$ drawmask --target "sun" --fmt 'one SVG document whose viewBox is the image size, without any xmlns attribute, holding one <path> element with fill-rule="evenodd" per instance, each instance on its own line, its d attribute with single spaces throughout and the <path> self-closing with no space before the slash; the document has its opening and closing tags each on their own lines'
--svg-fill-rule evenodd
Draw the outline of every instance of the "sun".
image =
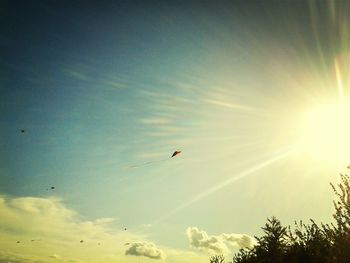
<svg viewBox="0 0 350 263">
<path fill-rule="evenodd" d="M 304 123 L 304 127 L 302 143 L 303 147 L 312 157 L 323 161 L 350 162 L 350 101 L 345 100 L 322 104 L 312 109 L 305 114 Z"/>
</svg>

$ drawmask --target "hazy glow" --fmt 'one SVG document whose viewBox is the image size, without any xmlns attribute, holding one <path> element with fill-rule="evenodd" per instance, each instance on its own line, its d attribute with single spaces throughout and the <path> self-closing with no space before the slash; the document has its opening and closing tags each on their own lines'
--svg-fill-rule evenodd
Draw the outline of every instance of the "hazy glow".
<svg viewBox="0 0 350 263">
<path fill-rule="evenodd" d="M 310 111 L 306 115 L 305 131 L 303 140 L 303 144 L 314 158 L 333 161 L 341 162 L 345 157 L 349 156 L 350 146 L 350 124 L 349 120 L 350 112 L 350 104 L 347 100 L 343 102 L 324 104 Z"/>
<path fill-rule="evenodd" d="M 262 169 L 272 164 L 285 158 L 290 156 L 291 154 L 295 153 L 295 149 L 289 149 L 289 150 L 271 158 L 248 169 L 240 173 L 235 175 L 227 180 L 219 183 L 199 194 L 195 196 L 191 199 L 177 207 L 156 221 L 155 224 L 159 223 L 185 208 L 220 190 L 225 187 L 233 183 Z"/>
</svg>

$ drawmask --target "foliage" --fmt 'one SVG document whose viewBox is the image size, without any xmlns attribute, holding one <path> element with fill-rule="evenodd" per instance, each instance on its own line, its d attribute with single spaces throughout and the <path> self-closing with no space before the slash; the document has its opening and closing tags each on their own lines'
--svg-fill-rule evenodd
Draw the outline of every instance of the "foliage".
<svg viewBox="0 0 350 263">
<path fill-rule="evenodd" d="M 234 255 L 232 263 L 315 263 L 346 263 L 350 262 L 350 177 L 347 175 L 341 175 L 341 182 L 337 185 L 330 184 L 336 196 L 334 203 L 335 210 L 333 217 L 335 222 L 330 224 L 322 224 L 318 225 L 311 219 L 309 224 L 304 224 L 302 221 L 296 222 L 294 227 L 284 227 L 279 220 L 274 217 L 267 219 L 267 222 L 262 229 L 264 233 L 262 237 L 256 237 L 257 241 L 257 245 L 251 249 L 241 249 Z M 210 263 L 222 263 L 225 261 L 214 261 L 212 256 Z"/>
<path fill-rule="evenodd" d="M 210 258 L 210 263 L 224 263 L 225 259 L 223 255 L 215 255 L 211 257 Z"/>
</svg>

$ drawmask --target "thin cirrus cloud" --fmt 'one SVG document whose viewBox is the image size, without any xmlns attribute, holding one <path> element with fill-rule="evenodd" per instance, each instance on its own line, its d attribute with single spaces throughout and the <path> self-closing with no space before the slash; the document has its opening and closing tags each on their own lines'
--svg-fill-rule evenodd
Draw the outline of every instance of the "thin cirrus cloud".
<svg viewBox="0 0 350 263">
<path fill-rule="evenodd" d="M 186 231 L 187 236 L 192 247 L 204 252 L 211 254 L 229 254 L 231 250 L 230 247 L 241 248 L 252 248 L 256 244 L 256 240 L 254 238 L 244 234 L 225 234 L 225 233 L 218 235 L 208 235 L 207 232 L 196 227 L 188 227 Z"/>
<path fill-rule="evenodd" d="M 254 110 L 251 107 L 242 105 L 229 102 L 222 101 L 220 100 L 211 99 L 205 98 L 207 99 L 203 99 L 203 101 L 208 103 L 214 105 L 222 107 L 229 108 L 237 110 Z"/>
<path fill-rule="evenodd" d="M 162 117 L 152 117 L 148 118 L 144 118 L 140 120 L 141 123 L 153 125 L 166 124 L 172 123 L 174 121 L 170 118 Z"/>
</svg>

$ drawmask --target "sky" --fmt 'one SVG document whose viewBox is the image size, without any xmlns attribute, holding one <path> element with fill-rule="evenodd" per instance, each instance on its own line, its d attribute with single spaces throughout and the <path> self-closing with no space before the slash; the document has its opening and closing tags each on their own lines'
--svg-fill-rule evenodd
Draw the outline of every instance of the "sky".
<svg viewBox="0 0 350 263">
<path fill-rule="evenodd" d="M 0 262 L 208 262 L 209 255 L 224 254 L 229 260 L 239 248 L 253 247 L 267 217 L 276 216 L 285 224 L 293 224 L 295 220 L 331 222 L 334 196 L 328 182 L 336 183 L 350 161 L 350 102 L 349 3 L 342 1 L 107 1 L 100 2 L 77 1 L 1 1 L 0 8 L 0 229 Z M 170 159 L 172 153 L 178 150 L 182 153 Z"/>
</svg>

